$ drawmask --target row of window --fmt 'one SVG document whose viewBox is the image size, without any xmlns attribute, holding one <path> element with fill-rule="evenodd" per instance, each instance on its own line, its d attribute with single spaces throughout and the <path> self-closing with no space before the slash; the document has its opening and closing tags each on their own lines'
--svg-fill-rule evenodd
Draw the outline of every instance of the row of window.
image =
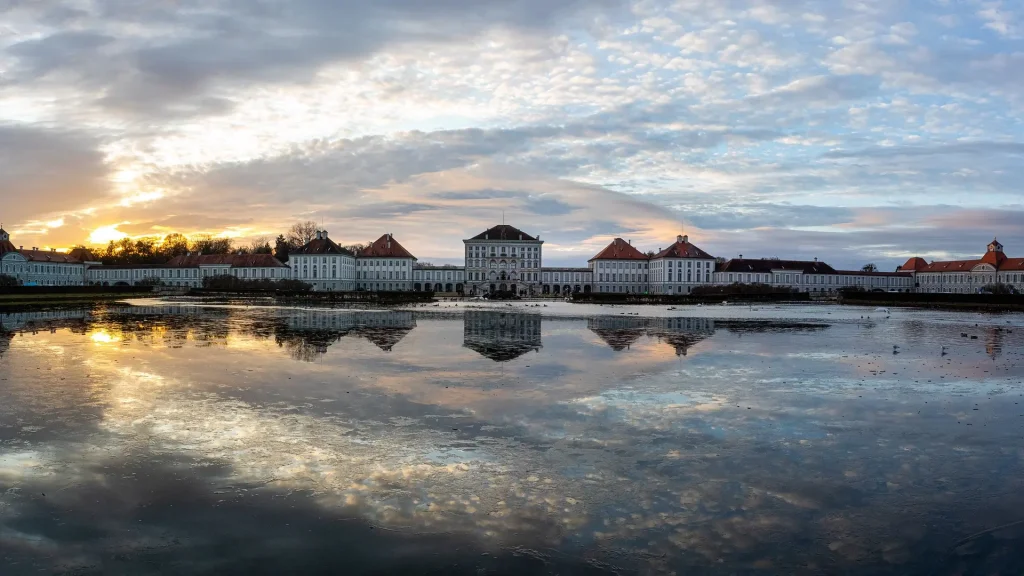
<svg viewBox="0 0 1024 576">
<path fill-rule="evenodd" d="M 390 271 L 365 271 L 359 272 L 359 278 L 364 279 L 376 279 L 380 280 L 385 279 L 396 280 L 400 279 L 405 281 L 407 278 L 407 272 L 403 271 L 400 272 L 392 270 Z"/>
<path fill-rule="evenodd" d="M 682 282 L 684 274 L 682 269 L 677 269 L 674 280 L 672 270 L 654 272 L 655 281 Z M 693 270 L 686 270 L 685 275 L 685 282 L 691 283 L 695 280 L 700 283 L 702 276 L 701 271 L 697 270 L 695 276 Z M 704 282 L 711 283 L 711 275 L 710 271 L 705 271 L 703 275 Z"/>
<path fill-rule="evenodd" d="M 648 270 L 648 262 L 618 261 L 597 261 L 596 264 L 597 269 L 606 270 Z"/>
<path fill-rule="evenodd" d="M 641 282 L 646 283 L 649 277 L 645 274 L 631 274 L 619 273 L 611 274 L 599 273 L 599 282 L 632 283 Z"/>
<path fill-rule="evenodd" d="M 411 268 L 411 261 L 407 260 L 386 259 L 382 260 L 363 260 L 361 259 L 356 261 L 357 267 L 384 267 Z"/>
<path fill-rule="evenodd" d="M 536 246 L 516 247 L 518 246 L 484 246 L 475 245 L 467 247 L 467 257 L 474 258 L 482 258 L 487 256 L 489 250 L 489 256 L 496 256 L 515 255 L 519 254 L 539 258 L 540 248 Z"/>
<path fill-rule="evenodd" d="M 946 283 L 955 284 L 964 284 L 979 283 L 983 284 L 996 282 L 996 274 L 989 273 L 984 275 L 964 274 L 923 274 L 919 275 L 921 284 L 942 284 Z M 1004 273 L 999 275 L 999 279 L 1004 282 L 1012 283 L 1016 283 L 1024 281 L 1024 274 L 1016 273 Z"/>
<path fill-rule="evenodd" d="M 834 285 L 840 286 L 861 285 L 886 286 L 910 286 L 913 280 L 908 277 L 881 276 L 873 277 L 842 275 L 812 275 L 775 273 L 774 278 L 774 283 L 779 284 Z M 718 273 L 718 281 L 756 283 L 771 283 L 773 279 L 773 274 L 766 274 Z"/>
<path fill-rule="evenodd" d="M 84 270 L 83 265 L 56 265 L 34 264 L 6 264 L 2 267 L 5 274 L 22 274 L 26 273 L 35 274 L 62 275 L 82 275 Z M 24 271 L 27 267 L 28 272 Z M 53 284 L 56 285 L 64 285 L 62 284 Z"/>
<path fill-rule="evenodd" d="M 517 265 L 522 268 L 539 268 L 539 260 L 524 260 L 520 263 L 514 260 L 509 261 L 503 260 L 492 260 L 488 261 L 484 260 L 470 259 L 467 264 L 467 268 L 479 268 L 488 267 L 493 269 L 498 268 L 504 269 L 507 268 L 515 269 Z"/>
<path fill-rule="evenodd" d="M 686 264 L 685 268 L 690 269 L 698 268 L 699 269 L 708 269 L 713 268 L 714 262 L 712 261 L 701 261 L 685 260 Z M 683 261 L 678 261 L 678 265 L 674 265 L 675 260 L 666 260 L 662 261 L 657 261 L 652 263 L 652 268 L 658 269 L 667 268 L 683 268 Z"/>
<path fill-rule="evenodd" d="M 548 274 L 543 274 L 543 281 L 548 282 L 549 280 L 554 282 L 569 281 L 582 282 L 580 281 L 589 282 L 591 277 L 588 274 L 585 278 L 581 273 L 552 273 L 550 278 Z"/>
</svg>

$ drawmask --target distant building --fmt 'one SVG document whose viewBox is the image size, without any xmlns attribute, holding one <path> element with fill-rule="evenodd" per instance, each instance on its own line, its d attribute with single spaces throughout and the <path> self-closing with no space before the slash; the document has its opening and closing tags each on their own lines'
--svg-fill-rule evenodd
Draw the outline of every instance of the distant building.
<svg viewBox="0 0 1024 576">
<path fill-rule="evenodd" d="M 357 289 L 373 291 L 409 291 L 413 289 L 414 279 L 414 266 L 417 260 L 413 255 L 388 233 L 358 252 L 356 256 L 356 273 Z"/>
<path fill-rule="evenodd" d="M 540 294 L 543 241 L 512 226 L 502 224 L 491 228 L 469 239 L 464 240 L 466 280 L 469 295 L 509 291 L 519 295 L 536 295 Z"/>
<path fill-rule="evenodd" d="M 794 289 L 801 292 L 820 293 L 835 292 L 842 289 L 859 287 L 868 290 L 899 291 L 910 291 L 913 287 L 913 280 L 909 274 L 898 272 L 838 271 L 827 264 L 817 260 L 807 261 L 782 260 L 773 258 L 753 259 L 738 258 L 730 260 L 718 266 L 715 275 L 715 283 L 721 285 L 738 284 L 765 284 L 773 287 Z"/>
<path fill-rule="evenodd" d="M 16 278 L 25 286 L 81 286 L 85 284 L 87 263 L 78 257 L 87 254 L 80 251 L 75 255 L 54 250 L 44 250 L 34 247 L 27 250 L 22 247 L 17 247 L 11 242 L 9 233 L 0 228 L 0 273 Z"/>
<path fill-rule="evenodd" d="M 680 235 L 672 245 L 656 254 L 650 261 L 650 291 L 654 294 L 689 294 L 695 286 L 708 285 L 714 283 L 715 258 L 706 252 L 689 242 L 688 236 Z"/>
<path fill-rule="evenodd" d="M 341 247 L 329 238 L 326 230 L 316 232 L 315 238 L 303 246 L 289 253 L 289 264 L 292 278 L 312 285 L 314 291 L 354 291 L 357 285 L 356 268 L 356 256 L 350 251 Z"/>
<path fill-rule="evenodd" d="M 292 274 L 288 266 L 282 263 L 271 254 L 188 254 L 175 257 L 163 264 L 102 265 L 89 268 L 87 272 L 90 285 L 134 285 L 156 283 L 167 286 L 196 288 L 203 287 L 203 279 L 219 276 L 230 276 L 243 280 L 264 280 L 277 281 L 290 278 Z"/>
<path fill-rule="evenodd" d="M 631 293 L 641 294 L 649 292 L 649 260 L 648 256 L 635 248 L 628 241 L 616 237 L 609 245 L 595 256 L 588 261 L 592 272 L 595 291 L 599 293 Z"/>
<path fill-rule="evenodd" d="M 934 261 L 930 263 L 919 257 L 910 258 L 899 270 L 912 276 L 917 291 L 927 293 L 976 293 L 986 285 L 1000 283 L 1012 286 L 1017 292 L 1024 291 L 1024 258 L 1010 258 L 1005 255 L 1003 245 L 995 238 L 987 247 L 986 253 L 979 259 L 950 261 Z"/>
</svg>

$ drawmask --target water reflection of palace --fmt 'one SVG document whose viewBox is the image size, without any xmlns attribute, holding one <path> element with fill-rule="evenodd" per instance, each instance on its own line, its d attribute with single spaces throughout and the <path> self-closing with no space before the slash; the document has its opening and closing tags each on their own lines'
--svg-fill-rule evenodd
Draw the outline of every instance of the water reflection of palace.
<svg viewBox="0 0 1024 576">
<path fill-rule="evenodd" d="M 389 351 L 410 332 L 416 327 L 415 313 L 406 311 L 384 312 L 343 312 L 335 310 L 304 310 L 289 312 L 284 325 L 275 335 L 276 342 L 288 349 L 293 358 L 311 362 L 327 352 L 327 348 L 344 337 L 350 335 L 365 338 L 384 351 Z"/>
<path fill-rule="evenodd" d="M 490 311 L 467 311 L 464 315 L 464 346 L 496 362 L 504 362 L 513 360 L 531 351 L 539 351 L 542 347 L 541 331 L 542 317 L 539 315 Z"/>
<path fill-rule="evenodd" d="M 595 317 L 588 320 L 588 328 L 615 351 L 627 350 L 643 336 L 655 338 L 672 346 L 678 355 L 685 356 L 690 347 L 714 334 L 715 330 L 715 321 L 711 319 L 678 317 L 662 318 L 649 318 L 616 316 Z"/>
<path fill-rule="evenodd" d="M 54 310 L 30 311 L 6 313 L 0 313 L 0 357 L 8 351 L 16 333 L 27 332 L 33 333 L 45 330 L 54 331 L 60 328 L 66 328 L 77 333 L 85 333 L 89 312 L 85 310 L 58 309 Z"/>
<path fill-rule="evenodd" d="M 141 343 L 179 346 L 188 340 L 200 346 L 229 346 L 233 334 L 260 340 L 273 339 L 278 346 L 287 350 L 293 359 L 313 362 L 326 353 L 328 348 L 346 336 L 354 336 L 366 339 L 382 350 L 389 351 L 417 326 L 413 312 L 375 312 L 329 309 L 307 310 L 287 310 L 254 307 L 243 310 L 235 308 L 186 305 L 155 305 L 151 306 L 112 306 L 89 310 L 59 310 L 0 314 L 0 354 L 6 351 L 15 333 L 66 328 L 83 334 L 91 330 L 113 341 L 133 340 Z"/>
<path fill-rule="evenodd" d="M 7 313 L 0 313 L 0 332 L 13 332 L 29 330 L 48 329 L 52 326 L 62 327 L 70 322 L 75 323 L 84 321 L 90 313 L 86 310 L 80 310 L 59 309 L 55 310 L 31 311 Z"/>
</svg>

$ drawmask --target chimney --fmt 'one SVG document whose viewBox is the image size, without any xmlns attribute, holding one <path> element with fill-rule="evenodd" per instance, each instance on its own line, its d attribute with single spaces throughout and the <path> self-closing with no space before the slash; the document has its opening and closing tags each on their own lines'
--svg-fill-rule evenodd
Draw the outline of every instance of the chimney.
<svg viewBox="0 0 1024 576">
<path fill-rule="evenodd" d="M 328 232 L 326 229 L 322 231 L 322 238 L 324 239 L 328 239 Z"/>
<path fill-rule="evenodd" d="M 814 257 L 814 262 L 818 262 L 818 261 L 817 257 Z"/>
<path fill-rule="evenodd" d="M 743 255 L 741 254 L 738 255 L 739 259 L 743 259 Z"/>
<path fill-rule="evenodd" d="M 680 243 L 685 241 L 683 236 L 681 235 L 677 235 L 677 243 Z"/>
<path fill-rule="evenodd" d="M 688 243 L 688 235 L 683 235 L 681 241 L 684 243 Z"/>
<path fill-rule="evenodd" d="M 631 239 L 630 239 L 626 241 L 628 242 L 628 243 L 631 247 Z"/>
</svg>

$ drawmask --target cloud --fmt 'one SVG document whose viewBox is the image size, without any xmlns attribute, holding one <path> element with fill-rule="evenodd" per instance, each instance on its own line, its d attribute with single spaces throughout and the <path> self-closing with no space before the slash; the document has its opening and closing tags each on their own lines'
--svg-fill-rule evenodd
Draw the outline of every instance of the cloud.
<svg viewBox="0 0 1024 576">
<path fill-rule="evenodd" d="M 828 158 L 853 158 L 876 157 L 961 155 L 986 155 L 995 154 L 1024 155 L 1024 143 L 1008 142 L 966 142 L 931 146 L 910 146 L 875 148 L 849 152 L 843 151 L 834 151 L 824 154 Z"/>
<path fill-rule="evenodd" d="M 107 179 L 108 173 L 98 142 L 86 134 L 12 125 L 0 125 L 0 192 L 3 215 L 12 224 L 85 207 L 90 203 L 108 196 L 109 190 Z"/>
<path fill-rule="evenodd" d="M 78 12 L 76 20 L 123 30 L 133 29 L 147 33 L 122 35 L 118 39 L 87 32 L 59 32 L 8 48 L 29 76 L 58 71 L 78 77 L 79 85 L 105 91 L 100 103 L 118 111 L 152 115 L 176 112 L 193 114 L 222 113 L 230 109 L 232 100 L 212 94 L 218 86 L 252 82 L 276 83 L 309 81 L 326 64 L 362 59 L 388 47 L 422 44 L 431 45 L 465 41 L 496 27 L 542 32 L 564 19 L 616 8 L 623 3 L 613 0 L 585 1 L 579 0 L 487 0 L 480 2 L 457 0 L 426 4 L 409 0 L 388 0 L 381 2 L 302 0 L 287 3 L 218 1 L 178 3 L 173 7 L 159 5 L 139 6 L 120 0 L 98 0 L 88 13 Z"/>
<path fill-rule="evenodd" d="M 825 234 L 824 244 L 845 242 L 854 224 L 880 237 L 899 238 L 897 222 L 862 218 L 912 206 L 920 215 L 960 209 L 1016 210 L 1020 191 L 1024 60 L 1016 40 L 1021 14 L 1013 3 L 984 0 L 927 7 L 904 3 L 800 1 L 541 0 L 412 2 L 181 0 L 171 4 L 99 0 L 73 5 L 64 2 L 6 3 L 1 9 L 9 33 L 0 38 L 0 123 L 17 129 L 50 134 L 80 150 L 60 171 L 83 188 L 82 203 L 40 194 L 12 217 L 26 242 L 72 244 L 112 224 L 132 234 L 177 230 L 246 236 L 279 232 L 296 219 L 321 218 L 358 241 L 392 230 L 419 254 L 439 261 L 461 255 L 460 236 L 506 217 L 547 237 L 553 258 L 580 264 L 615 233 L 657 247 L 676 235 L 681 221 L 711 253 L 731 253 L 746 241 L 779 253 L 803 249 L 782 243 L 789 235 Z M 964 251 L 956 241 L 935 237 L 934 253 Z M 872 243 L 884 256 L 896 250 L 888 242 Z M 979 223 L 970 236 L 988 236 Z M 63 228 L 45 226 L 63 217 Z"/>
</svg>

